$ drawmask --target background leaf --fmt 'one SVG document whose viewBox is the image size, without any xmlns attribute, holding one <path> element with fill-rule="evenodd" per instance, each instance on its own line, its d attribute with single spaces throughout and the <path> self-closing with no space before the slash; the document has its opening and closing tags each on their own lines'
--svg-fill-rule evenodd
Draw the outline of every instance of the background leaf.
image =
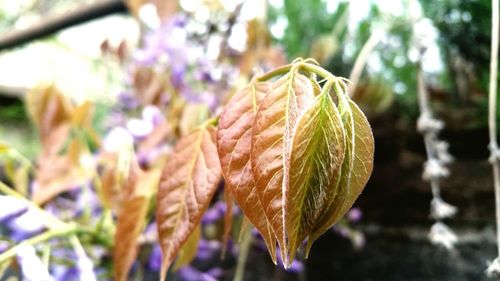
<svg viewBox="0 0 500 281">
<path fill-rule="evenodd" d="M 213 196 L 221 177 L 221 170 L 215 142 L 215 128 L 211 125 L 205 125 L 180 140 L 175 149 L 173 154 L 168 160 L 163 172 L 157 197 L 157 213 L 156 217 L 160 244 L 162 249 L 163 259 L 161 272 L 162 280 L 165 279 L 167 269 L 173 261 L 177 253 L 200 221 L 203 214 L 206 210 Z"/>
<path fill-rule="evenodd" d="M 115 243 L 113 254 L 113 259 L 115 280 L 127 280 L 128 273 L 133 263 L 137 259 L 138 239 L 144 228 L 151 199 L 154 189 L 158 184 L 160 176 L 160 169 L 155 169 L 144 173 L 138 166 L 136 161 L 132 161 L 130 172 L 122 190 L 126 193 L 121 202 L 117 217 L 117 225 L 114 239 Z"/>
</svg>

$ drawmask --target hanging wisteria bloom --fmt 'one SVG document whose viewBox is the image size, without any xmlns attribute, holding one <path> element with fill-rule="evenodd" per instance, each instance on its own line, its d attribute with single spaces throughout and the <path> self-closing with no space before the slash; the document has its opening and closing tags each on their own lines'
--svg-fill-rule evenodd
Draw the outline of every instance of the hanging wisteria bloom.
<svg viewBox="0 0 500 281">
<path fill-rule="evenodd" d="M 443 129 L 444 125 L 443 121 L 433 117 L 432 116 L 429 112 L 425 111 L 419 116 L 419 117 L 417 121 L 417 130 L 422 133 L 430 132 L 431 133 L 435 133 Z"/>
<path fill-rule="evenodd" d="M 429 235 L 429 239 L 433 244 L 437 245 L 442 246 L 449 250 L 453 249 L 455 245 L 458 241 L 458 239 L 456 235 L 450 228 L 443 223 L 439 222 L 436 222 L 436 223 L 432 225 Z"/>
<path fill-rule="evenodd" d="M 496 258 L 488 267 L 486 271 L 487 276 L 490 278 L 500 278 L 500 263 L 499 258 Z"/>
<path fill-rule="evenodd" d="M 458 209 L 454 206 L 444 201 L 440 198 L 436 197 L 432 199 L 431 204 L 431 217 L 436 220 L 439 220 L 452 217 L 457 213 Z"/>
<path fill-rule="evenodd" d="M 439 140 L 437 142 L 436 140 L 435 148 L 437 156 L 437 157 L 441 163 L 446 164 L 452 163 L 454 161 L 454 157 L 449 153 L 449 143 L 445 141 Z"/>
<path fill-rule="evenodd" d="M 17 259 L 22 271 L 22 274 L 25 281 L 50 281 L 54 280 L 52 276 L 49 273 L 46 267 L 38 256 L 34 247 L 30 245 L 20 245 L 17 250 Z"/>
<path fill-rule="evenodd" d="M 428 159 L 424 164 L 423 180 L 424 179 L 426 180 L 437 179 L 449 176 L 449 171 L 439 160 L 435 159 Z"/>
</svg>

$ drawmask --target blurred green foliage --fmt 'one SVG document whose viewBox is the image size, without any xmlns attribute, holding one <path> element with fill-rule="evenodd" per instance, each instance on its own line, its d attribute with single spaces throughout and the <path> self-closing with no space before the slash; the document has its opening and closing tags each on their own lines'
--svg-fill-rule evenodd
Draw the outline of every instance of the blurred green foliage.
<svg viewBox="0 0 500 281">
<path fill-rule="evenodd" d="M 380 85 L 391 85 L 399 114 L 414 120 L 418 115 L 416 73 L 415 61 L 409 60 L 412 47 L 413 27 L 409 0 L 402 0 L 403 12 L 397 15 L 388 11 L 382 10 L 376 1 L 367 1 L 363 5 L 369 5 L 368 12 L 355 26 L 348 26 L 343 15 L 351 9 L 361 9 L 355 1 L 338 1 L 335 10 L 328 11 L 328 1 L 317 0 L 299 1 L 285 0 L 282 8 L 270 7 L 269 18 L 271 25 L 284 16 L 288 24 L 282 38 L 273 39 L 284 46 L 289 58 L 300 56 L 306 57 L 311 55 L 311 50 L 318 38 L 331 37 L 335 45 L 334 52 L 326 64 L 327 68 L 335 74 L 348 77 L 356 59 L 363 46 L 373 32 L 378 29 L 383 29 L 388 36 L 374 49 L 359 85 L 373 83 Z M 440 51 L 443 69 L 436 73 L 426 73 L 432 99 L 440 113 L 453 122 L 462 126 L 485 126 L 487 118 L 487 95 L 490 51 L 491 5 L 490 0 L 451 0 L 435 1 L 419 0 L 424 18 L 429 19 L 438 32 L 436 43 Z"/>
</svg>

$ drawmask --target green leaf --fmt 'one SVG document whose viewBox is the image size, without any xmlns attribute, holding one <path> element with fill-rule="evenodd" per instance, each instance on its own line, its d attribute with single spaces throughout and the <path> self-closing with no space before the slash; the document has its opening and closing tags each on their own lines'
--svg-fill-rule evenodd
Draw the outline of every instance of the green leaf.
<svg viewBox="0 0 500 281">
<path fill-rule="evenodd" d="M 163 259 L 161 274 L 161 279 L 165 280 L 167 270 L 173 261 L 180 248 L 184 245 L 195 228 L 199 223 L 210 202 L 221 179 L 221 170 L 215 142 L 215 136 L 216 132 L 214 126 L 207 124 L 184 137 L 179 141 L 164 168 L 157 197 L 157 210 L 156 217 L 160 244 L 162 249 Z"/>
<path fill-rule="evenodd" d="M 339 113 L 328 92 L 325 92 L 316 97 L 314 103 L 309 106 L 299 120 L 293 139 L 292 152 L 290 161 L 289 184 L 285 200 L 285 226 L 288 240 L 290 260 L 293 260 L 297 249 L 302 241 L 314 230 L 318 219 L 328 205 L 337 194 L 340 171 L 344 158 L 345 146 L 344 128 Z"/>
<path fill-rule="evenodd" d="M 341 176 L 338 188 L 338 194 L 330 203 L 327 209 L 317 221 L 317 225 L 309 236 L 306 253 L 308 253 L 314 241 L 333 225 L 339 221 L 352 206 L 364 188 L 371 174 L 373 166 L 374 146 L 374 140 L 370 126 L 364 114 L 355 103 L 345 96 L 345 90 L 337 85 L 336 90 L 339 94 L 339 108 L 346 135 L 346 145 L 345 158 L 341 170 Z"/>
</svg>

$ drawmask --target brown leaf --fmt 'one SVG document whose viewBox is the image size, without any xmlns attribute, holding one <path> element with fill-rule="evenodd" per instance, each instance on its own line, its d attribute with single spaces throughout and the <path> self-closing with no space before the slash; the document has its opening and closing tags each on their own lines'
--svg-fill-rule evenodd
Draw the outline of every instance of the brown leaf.
<svg viewBox="0 0 500 281">
<path fill-rule="evenodd" d="M 77 141 L 73 140 L 68 143 L 68 148 L 65 154 L 59 154 L 59 152 L 67 140 L 67 136 L 69 133 L 69 126 L 65 125 L 57 128 L 46 141 L 48 146 L 45 147 L 37 162 L 37 167 L 35 171 L 35 181 L 33 185 L 32 200 L 39 204 L 43 204 L 59 194 L 80 186 L 92 178 L 95 172 L 94 166 L 83 166 L 80 160 L 86 157 L 91 158 L 89 152 Z"/>
<path fill-rule="evenodd" d="M 115 280 L 122 281 L 127 280 L 128 273 L 137 255 L 137 240 L 144 226 L 144 219 L 148 208 L 149 198 L 140 196 L 128 198 L 122 202 L 121 212 L 118 215 L 117 227 L 114 239 L 115 245 L 113 253 L 114 273 Z"/>
<path fill-rule="evenodd" d="M 251 149 L 252 127 L 258 106 L 270 88 L 270 83 L 263 83 L 253 84 L 254 83 L 235 94 L 226 106 L 224 111 L 220 116 L 217 135 L 217 140 L 218 148 L 222 169 L 226 184 L 225 186 L 233 195 L 235 200 L 250 221 L 262 235 L 270 253 L 272 259 L 276 264 L 276 238 L 263 211 L 263 208 L 257 194 L 253 175 L 251 170 L 250 155 Z"/>
<path fill-rule="evenodd" d="M 133 160 L 130 169 L 129 178 L 122 184 L 126 185 L 122 189 L 125 193 L 121 201 L 117 217 L 117 225 L 114 239 L 115 243 L 113 253 L 114 273 L 116 281 L 127 280 L 128 273 L 137 256 L 138 243 L 138 239 L 144 228 L 151 197 L 154 189 L 158 184 L 160 176 L 160 169 L 144 172 L 142 171 L 137 164 L 136 160 Z"/>
<path fill-rule="evenodd" d="M 215 127 L 207 124 L 181 139 L 177 145 L 172 155 L 168 160 L 163 172 L 157 197 L 157 213 L 156 217 L 160 244 L 162 249 L 163 259 L 161 274 L 162 280 L 165 279 L 167 270 L 181 247 L 187 240 L 189 236 L 200 221 L 203 214 L 206 210 L 214 194 L 221 177 L 221 169 L 215 143 Z"/>
<path fill-rule="evenodd" d="M 147 68 L 139 68 L 135 70 L 133 77 L 133 83 L 136 95 L 143 105 L 160 105 L 161 101 L 161 95 L 165 90 L 167 82 L 163 76 L 157 73 L 153 69 Z"/>
<path fill-rule="evenodd" d="M 47 86 L 39 86 L 29 91 L 26 96 L 26 105 L 30 116 L 39 129 L 43 146 L 48 146 L 47 141 L 53 130 L 71 120 L 71 116 L 73 109 L 73 107 L 67 98 L 53 85 Z"/>
<path fill-rule="evenodd" d="M 299 117 L 304 111 L 314 98 L 314 91 L 310 79 L 292 68 L 291 72 L 281 78 L 273 84 L 272 88 L 262 101 L 257 111 L 252 130 L 252 139 L 251 162 L 253 175 L 256 183 L 257 194 L 263 206 L 264 211 L 276 235 L 285 266 L 289 266 L 283 215 L 284 202 L 283 198 L 286 194 L 288 182 L 289 161 L 293 134 Z"/>
</svg>

